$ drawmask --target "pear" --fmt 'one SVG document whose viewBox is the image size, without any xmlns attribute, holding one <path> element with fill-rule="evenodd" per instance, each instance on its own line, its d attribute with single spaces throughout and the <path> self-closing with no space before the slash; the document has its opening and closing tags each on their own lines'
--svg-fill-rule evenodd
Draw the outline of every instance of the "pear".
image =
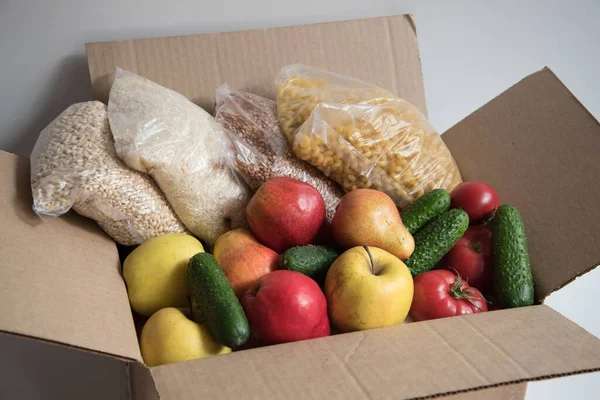
<svg viewBox="0 0 600 400">
<path fill-rule="evenodd" d="M 385 250 L 401 260 L 406 260 L 413 253 L 415 246 L 414 239 L 404 225 L 399 212 L 391 198 L 383 192 L 372 189 L 356 189 L 344 195 L 340 202 L 332 222 L 332 229 L 334 238 L 339 245 L 347 249 L 357 246 L 372 246 Z"/>
<path fill-rule="evenodd" d="M 187 318 L 180 309 L 170 307 L 159 310 L 148 319 L 141 332 L 140 345 L 143 359 L 146 365 L 155 366 L 202 358 L 214 355 L 230 353 L 231 349 L 218 343 L 211 334 L 207 327 L 196 323 Z"/>
</svg>

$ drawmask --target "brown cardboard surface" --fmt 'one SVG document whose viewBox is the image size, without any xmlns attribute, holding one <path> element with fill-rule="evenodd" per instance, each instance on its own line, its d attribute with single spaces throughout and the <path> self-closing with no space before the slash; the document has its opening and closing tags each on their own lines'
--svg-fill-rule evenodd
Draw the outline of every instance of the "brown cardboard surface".
<svg viewBox="0 0 600 400">
<path fill-rule="evenodd" d="M 92 400 L 123 399 L 127 388 L 126 362 L 107 356 L 33 339 L 10 334 L 0 333 L 0 399 L 7 400 L 32 399 L 56 399 L 67 400 L 71 399 Z"/>
<path fill-rule="evenodd" d="M 578 101 L 548 68 L 526 78 L 463 120 L 442 136 L 451 150 L 465 179 L 485 181 L 495 187 L 503 203 L 510 203 L 519 208 L 525 223 L 536 288 L 536 297 L 541 300 L 579 275 L 600 264 L 600 210 L 597 203 L 600 198 L 600 162 L 600 124 Z"/>
<path fill-rule="evenodd" d="M 130 377 L 129 384 L 130 382 L 130 400 L 159 400 L 160 398 L 156 390 L 156 388 L 149 369 L 144 365 L 137 363 L 132 363 L 128 365 L 128 369 Z"/>
<path fill-rule="evenodd" d="M 333 336 L 314 340 L 267 347 L 193 361 L 152 368 L 152 373 L 162 400 L 181 399 L 234 398 L 242 392 L 246 398 L 267 398 L 271 399 L 304 398 L 352 399 L 367 398 L 389 399 L 410 398 L 424 398 L 436 395 L 570 374 L 600 370 L 600 341 L 592 335 L 547 306 L 538 306 L 507 310 L 401 325 L 390 328 Z"/>
<path fill-rule="evenodd" d="M 326 69 L 377 84 L 408 100 L 426 114 L 424 87 L 416 35 L 412 19 L 405 15 L 387 17 L 238 32 L 214 33 L 189 36 L 93 43 L 86 46 L 91 79 L 95 98 L 106 103 L 116 66 L 139 74 L 159 84 L 179 92 L 208 111 L 213 112 L 215 100 L 215 89 L 221 84 L 226 82 L 236 88 L 274 99 L 274 79 L 280 68 L 286 64 L 301 63 Z"/>
<path fill-rule="evenodd" d="M 29 183 L 29 160 L 4 152 L 0 152 L 0 265 L 0 331 L 38 338 L 137 360 L 141 359 L 124 283 L 120 273 L 120 265 L 115 243 L 92 222 L 73 213 L 44 222 L 34 214 L 31 207 L 32 201 Z"/>
</svg>

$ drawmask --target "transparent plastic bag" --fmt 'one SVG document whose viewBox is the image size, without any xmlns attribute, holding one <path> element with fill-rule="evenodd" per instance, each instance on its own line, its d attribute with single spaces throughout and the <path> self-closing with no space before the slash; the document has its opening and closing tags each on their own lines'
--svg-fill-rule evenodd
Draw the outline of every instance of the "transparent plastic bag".
<svg viewBox="0 0 600 400">
<path fill-rule="evenodd" d="M 318 168 L 327 176 L 339 183 L 346 192 L 359 188 L 375 188 L 388 194 L 399 207 L 403 208 L 425 193 L 435 188 L 442 188 L 450 191 L 462 181 L 458 168 L 450 152 L 438 134 L 416 107 L 371 84 L 301 65 L 293 65 L 282 69 L 276 80 L 278 113 L 282 127 L 288 127 L 288 138 L 296 155 Z"/>
<path fill-rule="evenodd" d="M 245 208 L 250 197 L 249 191 L 233 174 L 227 163 L 228 154 L 233 151 L 232 145 L 225 131 L 212 116 L 180 94 L 130 72 L 118 69 L 110 92 L 108 110 L 110 125 L 113 133 L 117 153 L 128 166 L 151 175 L 167 198 L 178 216 L 191 232 L 212 245 L 220 235 L 228 230 L 246 226 L 245 217 Z"/>
<path fill-rule="evenodd" d="M 276 107 L 276 102 L 250 93 L 240 92 L 225 84 L 217 89 L 216 119 L 229 133 L 236 150 L 232 155 L 231 164 L 236 173 L 249 185 L 252 190 L 256 190 L 265 182 L 273 177 L 284 176 L 296 179 L 307 183 L 318 189 L 325 202 L 327 219 L 331 221 L 343 192 L 337 183 L 326 177 L 317 169 L 308 163 L 297 158 L 291 149 L 280 127 Z"/>
<path fill-rule="evenodd" d="M 117 242 L 124 245 L 140 244 L 153 237 L 168 233 L 183 233 L 188 231 L 179 220 L 158 188 L 151 178 L 127 167 L 117 156 L 108 122 L 106 106 L 100 102 L 86 102 L 72 105 L 60 115 L 41 132 L 31 155 L 31 183 L 33 198 L 33 209 L 39 216 L 59 216 L 72 209 L 83 216 L 93 219 Z"/>
<path fill-rule="evenodd" d="M 356 104 L 368 101 L 375 102 L 398 99 L 393 94 L 377 86 L 346 76 L 328 71 L 299 64 L 294 64 L 282 67 L 275 80 L 277 95 L 277 107 L 282 129 L 290 141 L 295 132 L 308 118 L 316 105 L 324 102 L 346 104 Z"/>
</svg>

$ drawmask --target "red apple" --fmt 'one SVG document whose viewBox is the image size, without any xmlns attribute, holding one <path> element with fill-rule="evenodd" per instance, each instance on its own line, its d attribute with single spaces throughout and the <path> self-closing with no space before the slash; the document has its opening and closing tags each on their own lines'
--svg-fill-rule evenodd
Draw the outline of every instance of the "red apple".
<svg viewBox="0 0 600 400">
<path fill-rule="evenodd" d="M 241 302 L 249 322 L 253 338 L 258 341 L 265 344 L 273 344 L 297 341 L 326 336 L 330 335 L 330 327 L 327 312 L 326 298 L 316 282 L 310 278 L 300 273 L 286 270 L 278 270 L 269 273 L 258 279 L 243 296 Z"/>
<path fill-rule="evenodd" d="M 277 177 L 267 181 L 259 188 L 250 201 L 246 210 L 247 220 L 253 232 L 259 241 L 276 252 L 281 253 L 291 247 L 310 244 L 314 239 L 323 223 L 325 216 L 325 206 L 322 196 L 314 187 L 306 183 L 287 177 Z"/>
</svg>

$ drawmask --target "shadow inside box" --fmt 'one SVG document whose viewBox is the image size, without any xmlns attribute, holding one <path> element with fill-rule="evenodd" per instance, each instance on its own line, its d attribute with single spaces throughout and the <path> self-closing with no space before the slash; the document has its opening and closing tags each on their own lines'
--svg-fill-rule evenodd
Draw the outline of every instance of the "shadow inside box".
<svg viewBox="0 0 600 400">
<path fill-rule="evenodd" d="M 138 247 L 136 246 L 125 246 L 117 243 L 117 248 L 121 265 L 122 266 L 125 260 L 130 253 Z"/>
</svg>

